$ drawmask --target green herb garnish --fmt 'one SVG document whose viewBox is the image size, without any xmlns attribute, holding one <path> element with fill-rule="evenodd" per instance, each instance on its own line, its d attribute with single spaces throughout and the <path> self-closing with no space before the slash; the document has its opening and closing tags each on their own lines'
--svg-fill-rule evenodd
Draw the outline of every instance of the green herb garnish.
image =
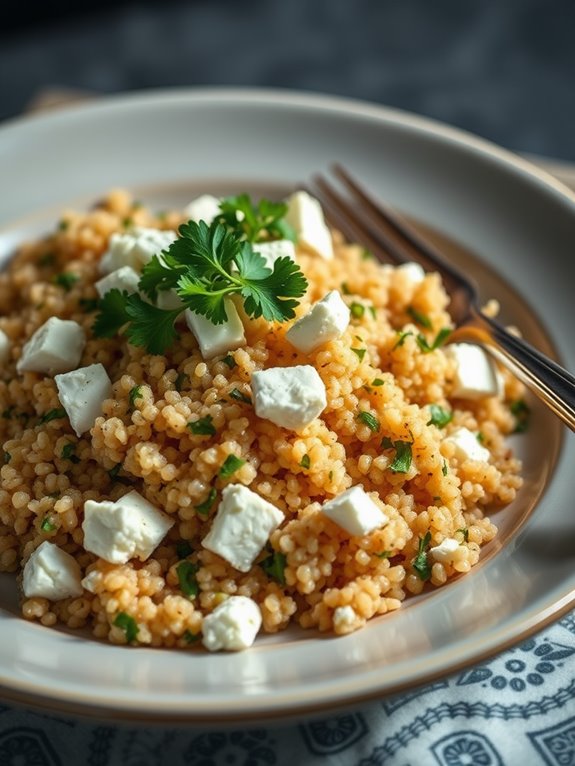
<svg viewBox="0 0 575 766">
<path fill-rule="evenodd" d="M 144 398 L 141 392 L 142 386 L 137 384 L 136 386 L 132 387 L 129 393 L 129 404 L 132 409 L 135 408 L 135 403 L 137 399 Z"/>
<path fill-rule="evenodd" d="M 183 593 L 188 597 L 193 598 L 197 596 L 199 592 L 199 586 L 196 578 L 196 574 L 199 570 L 199 566 L 188 561 L 182 561 L 177 565 L 176 570 L 180 587 Z"/>
<path fill-rule="evenodd" d="M 219 477 L 226 479 L 233 475 L 236 471 L 244 465 L 246 461 L 230 453 L 226 458 L 219 470 Z"/>
<path fill-rule="evenodd" d="M 430 419 L 427 423 L 427 425 L 435 425 L 440 429 L 445 427 L 453 418 L 453 414 L 437 404 L 429 404 L 430 412 Z"/>
<path fill-rule="evenodd" d="M 383 559 L 387 559 L 391 557 L 392 555 L 392 551 L 388 550 L 384 550 L 383 552 L 373 554 L 378 558 Z"/>
<path fill-rule="evenodd" d="M 442 475 L 445 476 L 448 474 L 448 465 L 446 460 L 443 461 L 442 470 Z"/>
<path fill-rule="evenodd" d="M 371 385 L 375 387 L 378 387 L 384 385 L 385 381 L 384 380 L 379 378 L 375 378 L 372 382 Z"/>
<path fill-rule="evenodd" d="M 222 360 L 228 367 L 230 370 L 235 368 L 237 365 L 236 361 L 232 355 L 228 353 Z"/>
<path fill-rule="evenodd" d="M 212 436 L 216 434 L 216 429 L 213 423 L 213 419 L 211 415 L 208 415 L 195 421 L 187 424 L 187 428 L 195 435 L 205 435 Z"/>
<path fill-rule="evenodd" d="M 80 458 L 75 454 L 76 446 L 74 443 L 69 442 L 64 445 L 61 452 L 61 458 L 63 459 L 70 460 L 72 463 L 77 464 L 80 462 Z"/>
<path fill-rule="evenodd" d="M 528 405 L 523 399 L 519 399 L 510 404 L 510 410 L 516 419 L 516 424 L 513 433 L 524 433 L 528 428 L 530 419 L 531 411 Z"/>
<path fill-rule="evenodd" d="M 430 580 L 431 575 L 431 566 L 428 560 L 427 547 L 428 549 L 431 539 L 431 533 L 428 531 L 423 538 L 419 538 L 418 551 L 416 556 L 413 560 L 413 567 L 422 581 Z"/>
<path fill-rule="evenodd" d="M 468 528 L 460 528 L 454 533 L 456 534 L 460 533 L 462 535 L 463 539 L 464 542 L 468 542 L 469 538 L 469 532 Z"/>
<path fill-rule="evenodd" d="M 78 275 L 68 272 L 62 272 L 54 277 L 54 283 L 63 288 L 67 293 L 79 279 Z"/>
<path fill-rule="evenodd" d="M 358 318 L 358 319 L 363 317 L 365 313 L 365 305 L 357 302 L 352 302 L 350 306 L 350 310 L 351 314 L 354 318 Z"/>
<path fill-rule="evenodd" d="M 186 559 L 193 551 L 192 547 L 189 541 L 185 540 L 181 540 L 176 545 L 176 552 L 179 559 Z"/>
<path fill-rule="evenodd" d="M 122 468 L 122 463 L 120 462 L 115 465 L 110 469 L 107 472 L 110 478 L 110 479 L 114 480 L 117 478 L 119 473 Z"/>
<path fill-rule="evenodd" d="M 425 337 L 421 333 L 417 335 L 416 340 L 421 350 L 425 353 L 429 353 L 435 350 L 444 344 L 452 331 L 448 328 L 442 328 L 438 333 L 433 341 L 430 345 Z"/>
<path fill-rule="evenodd" d="M 362 260 L 373 260 L 374 256 L 372 252 L 367 249 L 363 249 L 361 255 Z"/>
<path fill-rule="evenodd" d="M 380 423 L 377 417 L 371 413 L 366 411 L 362 411 L 357 414 L 357 419 L 366 425 L 374 433 L 379 431 L 380 427 Z"/>
<path fill-rule="evenodd" d="M 9 452 L 5 451 L 3 453 L 3 461 L 4 465 L 5 465 L 9 463 L 11 459 L 11 455 Z"/>
<path fill-rule="evenodd" d="M 360 361 L 362 361 L 365 355 L 366 351 L 366 349 L 355 348 L 351 348 L 351 352 L 352 350 L 357 356 Z"/>
<path fill-rule="evenodd" d="M 407 337 L 413 335 L 413 331 L 398 331 L 398 339 L 392 348 L 394 350 L 399 347 L 404 345 L 405 341 Z"/>
<path fill-rule="evenodd" d="M 183 633 L 183 637 L 186 642 L 186 643 L 190 644 L 195 643 L 200 640 L 202 634 L 198 633 L 195 634 L 188 630 L 187 630 Z"/>
<path fill-rule="evenodd" d="M 251 397 L 241 392 L 238 388 L 233 388 L 229 394 L 232 399 L 243 402 L 243 403 L 252 404 L 252 400 Z"/>
<path fill-rule="evenodd" d="M 43 520 L 41 524 L 41 530 L 45 532 L 50 532 L 54 531 L 57 527 L 56 526 L 51 520 L 49 516 L 46 516 Z"/>
<path fill-rule="evenodd" d="M 396 453 L 395 457 L 389 467 L 393 472 L 400 473 L 405 473 L 409 471 L 412 461 L 412 442 L 407 442 L 402 440 L 392 441 L 388 436 L 382 438 L 380 445 L 383 449 L 395 449 Z"/>
<path fill-rule="evenodd" d="M 178 373 L 178 374 L 174 383 L 174 388 L 175 386 L 176 391 L 181 392 L 183 386 L 186 380 L 188 380 L 188 375 L 182 372 Z"/>
<path fill-rule="evenodd" d="M 423 327 L 428 329 L 432 329 L 432 325 L 431 321 L 428 316 L 419 311 L 412 306 L 409 306 L 405 312 L 413 319 L 415 323 Z"/>
<path fill-rule="evenodd" d="M 288 239 L 295 241 L 295 232 L 285 219 L 288 208 L 284 202 L 274 202 L 263 198 L 255 205 L 247 194 L 227 197 L 220 202 L 221 215 L 217 218 L 223 222 L 237 235 L 252 243 L 266 238 L 277 239 Z"/>
<path fill-rule="evenodd" d="M 215 488 L 211 488 L 205 501 L 204 501 L 198 505 L 194 506 L 195 510 L 201 515 L 206 516 L 208 515 L 215 500 L 217 495 L 217 491 Z"/>
<path fill-rule="evenodd" d="M 265 559 L 261 561 L 260 566 L 267 575 L 281 584 L 286 585 L 285 574 L 285 569 L 287 561 L 286 555 L 280 552 L 273 551 Z"/>
<path fill-rule="evenodd" d="M 299 464 L 302 468 L 307 469 L 309 469 L 311 464 L 310 458 L 308 454 L 305 454 L 302 458 Z"/>
<path fill-rule="evenodd" d="M 478 433 L 477 431 L 476 437 L 477 441 L 481 444 L 484 444 L 485 442 L 485 436 L 480 430 Z"/>
<path fill-rule="evenodd" d="M 59 419 L 67 417 L 67 413 L 65 409 L 61 408 L 54 408 L 43 414 L 39 420 L 39 424 L 47 423 L 53 420 Z"/>
<path fill-rule="evenodd" d="M 127 642 L 130 643 L 136 639 L 139 631 L 137 624 L 134 618 L 124 612 L 120 612 L 114 620 L 113 625 L 123 630 L 125 634 Z"/>
</svg>

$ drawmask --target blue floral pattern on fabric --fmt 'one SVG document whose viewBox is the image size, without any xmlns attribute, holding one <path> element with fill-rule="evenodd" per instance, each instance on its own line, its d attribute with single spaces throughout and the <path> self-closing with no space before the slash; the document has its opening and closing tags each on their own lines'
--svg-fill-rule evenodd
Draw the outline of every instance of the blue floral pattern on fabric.
<svg viewBox="0 0 575 766">
<path fill-rule="evenodd" d="M 0 734 L 0 766 L 61 766 L 61 761 L 54 751 L 45 733 L 42 731 L 25 727 L 16 727 Z"/>
<path fill-rule="evenodd" d="M 273 749 L 273 741 L 270 741 L 269 736 L 264 730 L 243 731 L 236 731 L 228 733 L 222 732 L 211 732 L 198 736 L 192 740 L 184 754 L 184 763 L 188 766 L 220 766 L 224 764 L 228 766 L 272 766 L 278 762 Z"/>
<path fill-rule="evenodd" d="M 439 766 L 504 766 L 502 760 L 492 744 L 485 735 L 470 731 L 460 731 L 444 737 L 432 745 L 431 750 Z"/>
<path fill-rule="evenodd" d="M 545 763 L 549 766 L 575 766 L 575 718 L 571 718 L 563 722 L 538 731 L 530 732 L 528 735 L 533 745 L 542 757 Z"/>
<path fill-rule="evenodd" d="M 332 755 L 350 748 L 369 732 L 364 719 L 359 713 L 353 715 L 345 715 L 311 723 L 300 727 L 305 742 L 310 752 L 317 755 Z"/>
</svg>

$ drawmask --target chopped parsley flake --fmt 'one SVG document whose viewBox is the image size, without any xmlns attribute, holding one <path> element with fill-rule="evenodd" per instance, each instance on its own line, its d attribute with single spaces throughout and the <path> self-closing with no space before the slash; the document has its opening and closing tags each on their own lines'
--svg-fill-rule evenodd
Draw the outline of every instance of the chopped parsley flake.
<svg viewBox="0 0 575 766">
<path fill-rule="evenodd" d="M 413 335 L 413 332 L 409 331 L 398 331 L 398 339 L 392 348 L 394 350 L 404 345 L 406 338 Z"/>
<path fill-rule="evenodd" d="M 219 476 L 224 479 L 231 477 L 234 473 L 244 465 L 246 461 L 230 453 L 226 458 L 219 470 Z"/>
<path fill-rule="evenodd" d="M 446 476 L 448 473 L 448 465 L 446 460 L 444 460 L 443 463 L 442 468 L 442 472 L 443 476 Z"/>
<path fill-rule="evenodd" d="M 54 277 L 54 283 L 59 286 L 63 288 L 67 293 L 79 279 L 78 275 L 68 272 L 62 272 Z"/>
<path fill-rule="evenodd" d="M 39 424 L 47 423 L 53 420 L 59 419 L 67 417 L 66 409 L 60 408 L 54 408 L 43 414 L 39 420 Z"/>
<path fill-rule="evenodd" d="M 230 369 L 234 369 L 237 365 L 236 361 L 232 355 L 228 353 L 222 360 L 228 367 Z"/>
<path fill-rule="evenodd" d="M 311 464 L 310 458 L 308 454 L 305 454 L 302 458 L 299 464 L 299 465 L 305 469 L 309 469 Z"/>
<path fill-rule="evenodd" d="M 434 425 L 441 429 L 443 428 L 452 420 L 453 414 L 437 404 L 429 404 L 430 412 L 430 419 L 427 423 L 427 425 Z"/>
<path fill-rule="evenodd" d="M 387 559 L 391 557 L 392 555 L 392 551 L 388 550 L 384 550 L 384 551 L 374 554 L 377 558 L 383 559 Z"/>
<path fill-rule="evenodd" d="M 113 624 L 124 631 L 128 643 L 130 643 L 136 639 L 139 631 L 136 621 L 133 617 L 124 612 L 120 612 L 116 617 Z"/>
<path fill-rule="evenodd" d="M 438 333 L 433 341 L 430 345 L 425 337 L 421 333 L 417 335 L 416 340 L 421 350 L 425 353 L 430 353 L 443 345 L 451 333 L 451 329 L 447 328 L 442 328 Z"/>
<path fill-rule="evenodd" d="M 464 542 L 468 542 L 469 540 L 469 532 L 468 528 L 461 528 L 457 530 L 456 530 L 455 534 L 461 534 Z"/>
<path fill-rule="evenodd" d="M 122 468 L 122 463 L 120 462 L 107 471 L 108 475 L 109 475 L 110 479 L 115 480 L 118 476 L 119 473 Z"/>
<path fill-rule="evenodd" d="M 373 260 L 374 256 L 372 252 L 367 249 L 363 249 L 361 255 L 362 260 Z"/>
<path fill-rule="evenodd" d="M 523 433 L 528 429 L 531 412 L 529 406 L 522 398 L 511 403 L 510 408 L 511 413 L 515 416 L 516 424 L 513 433 Z"/>
<path fill-rule="evenodd" d="M 413 319 L 415 323 L 423 327 L 428 329 L 432 329 L 432 325 L 431 321 L 428 316 L 420 312 L 412 306 L 409 306 L 405 312 Z"/>
<path fill-rule="evenodd" d="M 352 351 L 356 354 L 360 361 L 362 361 L 366 353 L 366 349 L 355 348 L 351 348 L 351 352 Z"/>
<path fill-rule="evenodd" d="M 416 556 L 413 560 L 413 567 L 421 580 L 426 581 L 430 579 L 431 575 L 431 566 L 428 559 L 427 549 L 428 549 L 431 539 L 431 533 L 428 531 L 423 538 L 419 538 L 418 551 Z"/>
<path fill-rule="evenodd" d="M 351 291 L 346 281 L 341 284 L 341 291 L 343 295 L 351 295 Z"/>
<path fill-rule="evenodd" d="M 213 419 L 211 415 L 208 415 L 195 421 L 187 424 L 187 428 L 195 435 L 203 435 L 212 436 L 216 434 L 216 429 L 213 423 Z"/>
<path fill-rule="evenodd" d="M 261 199 L 255 204 L 246 193 L 235 196 L 227 197 L 220 202 L 221 215 L 217 219 L 224 222 L 237 236 L 250 242 L 256 242 L 268 237 L 275 239 L 288 239 L 295 241 L 296 237 L 295 232 L 285 219 L 287 212 L 287 205 L 282 202 L 274 202 L 267 199 Z"/>
<path fill-rule="evenodd" d="M 371 413 L 366 411 L 360 411 L 356 419 L 367 425 L 370 430 L 375 433 L 379 431 L 380 427 L 380 423 L 377 417 Z"/>
<path fill-rule="evenodd" d="M 261 567 L 268 576 L 283 585 L 286 585 L 285 574 L 285 569 L 287 561 L 286 555 L 280 552 L 272 551 L 269 556 L 264 559 L 260 564 Z"/>
<path fill-rule="evenodd" d="M 56 525 L 51 521 L 50 516 L 46 516 L 43 520 L 41 524 L 41 530 L 45 532 L 51 532 L 55 530 L 56 529 Z"/>
<path fill-rule="evenodd" d="M 195 643 L 200 640 L 201 636 L 200 632 L 195 634 L 190 631 L 191 630 L 187 630 L 183 633 L 183 637 L 186 642 L 186 643 L 190 644 Z"/>
<path fill-rule="evenodd" d="M 189 380 L 188 375 L 182 372 L 179 372 L 174 383 L 175 390 L 180 393 L 186 381 Z"/>
<path fill-rule="evenodd" d="M 135 408 L 135 403 L 137 399 L 142 399 L 143 397 L 141 392 L 142 386 L 137 384 L 136 386 L 132 387 L 129 393 L 129 402 L 131 409 Z"/>
<path fill-rule="evenodd" d="M 237 388 L 233 388 L 229 394 L 232 399 L 248 404 L 252 404 L 252 400 L 250 396 L 246 395 Z"/>
<path fill-rule="evenodd" d="M 73 463 L 76 464 L 80 462 L 80 460 L 76 454 L 75 455 L 76 446 L 74 443 L 68 442 L 63 447 L 61 453 L 61 458 L 64 459 L 69 460 Z"/>
<path fill-rule="evenodd" d="M 206 517 L 209 513 L 212 507 L 217 495 L 217 491 L 215 488 L 211 488 L 205 501 L 193 507 L 199 514 Z"/>
<path fill-rule="evenodd" d="M 190 598 L 196 597 L 199 593 L 199 586 L 196 577 L 199 567 L 198 565 L 188 561 L 182 561 L 177 565 L 176 570 L 180 587 L 183 593 Z"/>
<path fill-rule="evenodd" d="M 378 387 L 384 385 L 385 381 L 384 380 L 379 378 L 375 378 L 372 382 L 371 385 L 375 387 Z"/>
<path fill-rule="evenodd" d="M 355 318 L 359 319 L 363 317 L 365 313 L 365 305 L 361 303 L 355 302 L 351 302 L 350 309 L 351 315 Z"/>
<path fill-rule="evenodd" d="M 192 547 L 189 541 L 185 540 L 181 540 L 176 545 L 176 552 L 179 559 L 184 559 L 188 557 L 193 551 Z"/>
<path fill-rule="evenodd" d="M 382 449 L 395 449 L 396 453 L 395 457 L 389 467 L 393 472 L 400 473 L 405 473 L 409 471 L 412 461 L 412 442 L 407 442 L 402 440 L 392 441 L 388 436 L 382 438 L 380 445 Z"/>
</svg>

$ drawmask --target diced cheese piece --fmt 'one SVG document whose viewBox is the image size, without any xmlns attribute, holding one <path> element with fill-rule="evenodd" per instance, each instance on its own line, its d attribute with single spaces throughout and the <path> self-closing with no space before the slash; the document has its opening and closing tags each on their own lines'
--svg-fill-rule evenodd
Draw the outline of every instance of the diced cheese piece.
<svg viewBox="0 0 575 766">
<path fill-rule="evenodd" d="M 217 325 L 205 317 L 186 308 L 185 315 L 186 323 L 196 338 L 203 357 L 207 359 L 226 352 L 235 350 L 246 343 L 244 328 L 234 303 L 229 299 L 225 299 L 225 307 L 228 321 Z"/>
<path fill-rule="evenodd" d="M 261 242 L 253 244 L 253 250 L 261 255 L 265 260 L 268 267 L 273 269 L 275 261 L 282 257 L 287 257 L 295 262 L 296 258 L 295 246 L 293 242 L 284 238 L 283 240 L 278 240 L 266 242 Z"/>
<path fill-rule="evenodd" d="M 56 317 L 51 317 L 39 328 L 35 332 L 24 346 L 21 357 L 17 363 L 17 371 L 33 371 L 49 374 L 62 373 L 74 369 L 78 364 L 85 346 L 86 340 L 83 329 L 77 322 L 70 320 L 63 320 Z"/>
<path fill-rule="evenodd" d="M 327 294 L 319 301 L 301 318 L 290 327 L 286 334 L 287 340 L 297 349 L 305 353 L 309 352 L 330 341 L 341 336 L 348 326 L 350 319 L 350 310 L 336 289 Z"/>
<path fill-rule="evenodd" d="M 325 222 L 320 202 L 304 191 L 296 191 L 287 200 L 288 209 L 285 218 L 286 222 L 296 231 L 298 245 L 314 254 L 329 260 L 333 258 L 333 247 L 331 234 Z"/>
<path fill-rule="evenodd" d="M 415 262 L 406 262 L 396 267 L 396 271 L 406 276 L 408 280 L 414 284 L 417 284 L 423 281 L 425 277 L 425 271 L 419 263 Z"/>
<path fill-rule="evenodd" d="M 325 386 L 316 369 L 309 365 L 298 365 L 290 367 L 276 367 L 252 373 L 251 382 L 256 416 L 269 420 L 279 426 L 292 430 L 302 429 L 314 420 L 326 407 L 327 399 Z"/>
<path fill-rule="evenodd" d="M 175 521 L 159 510 L 134 490 L 125 495 L 117 501 L 100 501 L 87 500 L 84 505 L 84 520 L 82 526 L 84 534 L 84 548 L 111 563 L 122 564 L 136 556 L 142 561 L 146 560 L 163 539 Z"/>
<path fill-rule="evenodd" d="M 84 589 L 92 593 L 96 593 L 97 587 L 101 580 L 101 574 L 96 570 L 92 570 L 84 576 L 85 577 L 81 580 L 81 584 Z"/>
<path fill-rule="evenodd" d="M 482 446 L 474 433 L 465 427 L 459 427 L 452 432 L 445 440 L 455 446 L 455 455 L 459 461 L 471 460 L 488 462 L 490 455 L 489 450 Z"/>
<path fill-rule="evenodd" d="M 11 342 L 9 338 L 4 331 L 0 329 L 0 364 L 5 363 L 8 359 L 10 355 L 11 347 Z"/>
<path fill-rule="evenodd" d="M 222 557 L 236 569 L 242 572 L 248 572 L 254 561 L 266 544 L 270 535 L 284 519 L 284 514 L 277 508 L 243 485 L 237 484 L 229 484 L 222 490 L 222 498 L 210 530 L 202 542 L 202 546 Z"/>
<path fill-rule="evenodd" d="M 500 382 L 497 376 L 497 368 L 495 363 L 481 347 L 473 344 L 465 343 L 454 343 L 445 347 L 445 354 L 456 362 L 454 385 L 452 393 L 454 397 L 474 400 L 490 396 L 497 396 L 500 391 Z"/>
<path fill-rule="evenodd" d="M 439 545 L 430 548 L 429 552 L 435 561 L 442 563 L 451 563 L 453 559 L 453 554 L 457 551 L 461 544 L 456 539 L 450 538 L 445 538 Z"/>
<path fill-rule="evenodd" d="M 122 233 L 116 233 L 111 236 L 107 252 L 102 257 L 99 268 L 101 273 L 107 274 L 124 266 L 129 266 L 138 271 L 156 255 L 160 255 L 162 251 L 168 248 L 171 243 L 177 239 L 177 232 L 170 230 L 164 230 L 136 227 L 128 232 Z"/>
<path fill-rule="evenodd" d="M 26 597 L 41 597 L 53 600 L 59 600 L 64 598 L 81 596 L 83 592 L 81 581 L 81 570 L 76 560 L 68 553 L 49 541 L 44 541 L 32 554 L 26 563 L 23 570 L 23 590 Z"/>
<path fill-rule="evenodd" d="M 357 624 L 357 615 L 354 609 L 349 604 L 344 606 L 336 607 L 333 614 L 333 623 L 335 631 L 340 634 L 351 632 Z"/>
<path fill-rule="evenodd" d="M 256 602 L 246 596 L 230 596 L 216 607 L 211 613 L 204 618 L 202 626 L 202 643 L 210 651 L 226 650 L 231 651 L 240 651 L 248 648 L 253 644 L 262 623 L 261 611 Z"/>
<path fill-rule="evenodd" d="M 55 380 L 60 401 L 68 416 L 73 429 L 78 436 L 91 429 L 96 419 L 101 413 L 103 401 L 112 395 L 112 385 L 109 377 L 101 362 L 55 376 Z"/>
<path fill-rule="evenodd" d="M 361 486 L 354 486 L 345 491 L 323 505 L 321 511 L 352 536 L 363 536 L 383 526 L 388 522 L 388 518 Z"/>
<path fill-rule="evenodd" d="M 95 287 L 101 298 L 112 289 L 116 289 L 128 292 L 129 294 L 138 292 L 139 274 L 130 266 L 124 266 L 111 272 L 106 276 L 96 282 Z"/>
<path fill-rule="evenodd" d="M 197 223 L 201 220 L 210 225 L 214 219 L 221 213 L 220 206 L 220 199 L 212 195 L 204 194 L 191 201 L 184 209 L 184 213 L 187 219 Z"/>
</svg>

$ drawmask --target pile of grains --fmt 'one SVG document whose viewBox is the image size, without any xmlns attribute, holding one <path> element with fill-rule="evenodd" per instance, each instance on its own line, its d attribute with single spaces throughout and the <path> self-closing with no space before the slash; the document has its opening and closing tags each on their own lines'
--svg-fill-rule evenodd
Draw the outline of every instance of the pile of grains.
<svg viewBox="0 0 575 766">
<path fill-rule="evenodd" d="M 10 344 L 0 375 L 0 436 L 3 446 L 0 491 L 0 571 L 19 573 L 39 545 L 47 540 L 74 557 L 88 586 L 81 595 L 55 600 L 35 596 L 22 599 L 23 616 L 49 626 L 88 627 L 96 637 L 114 642 L 195 649 L 205 617 L 230 596 L 247 596 L 260 606 L 263 632 L 283 631 L 290 623 L 340 634 L 352 632 L 374 617 L 398 609 L 405 598 L 445 584 L 478 563 L 481 548 L 497 534 L 485 510 L 511 503 L 521 483 L 520 466 L 504 439 L 518 424 L 511 404 L 522 399 L 522 386 L 502 370 L 501 394 L 472 399 L 454 397 L 455 362 L 444 345 L 430 350 L 434 337 L 451 324 L 447 297 L 437 273 L 414 281 L 406 269 L 381 266 L 358 246 L 348 245 L 334 232 L 334 259 L 326 260 L 297 249 L 297 259 L 310 285 L 296 312 L 299 318 L 331 290 L 338 290 L 351 310 L 351 322 L 341 336 L 306 354 L 296 350 L 285 337 L 292 322 L 273 324 L 261 319 L 245 321 L 246 346 L 205 361 L 191 332 L 182 324 L 179 341 L 163 356 L 151 355 L 120 338 L 96 339 L 92 332 L 97 302 L 98 265 L 113 233 L 135 226 L 175 229 L 185 220 L 181 212 L 155 215 L 122 192 L 114 192 L 87 213 L 67 212 L 52 234 L 20 247 L 0 279 L 0 327 Z M 52 316 L 77 321 L 88 337 L 79 365 L 103 364 L 114 386 L 91 430 L 78 437 L 64 415 L 53 375 L 15 370 L 24 344 L 37 329 Z M 113 565 L 84 549 L 82 525 L 85 501 L 117 500 L 134 489 L 176 522 L 148 559 Z M 231 483 L 244 485 L 281 511 L 285 516 L 248 572 L 242 572 L 200 544 L 212 525 L 224 487 Z M 313 365 L 325 386 L 328 406 L 308 425 L 296 433 L 255 415 L 251 382 L 254 371 L 296 365 Z M 361 485 L 389 521 L 365 536 L 353 536 L 321 511 L 322 505 L 354 485 Z M 449 436 L 462 427 L 474 433 L 489 453 L 489 460 L 465 459 Z M 187 425 L 208 415 L 213 419 L 214 434 L 194 434 Z M 231 454 L 240 460 L 232 476 L 220 477 L 220 468 Z M 186 562 L 193 587 L 183 587 L 181 561 Z M 432 412 L 448 413 L 448 422 L 435 424 Z M 459 545 L 433 552 L 447 539 Z M 429 340 L 427 349 L 419 342 L 422 334 Z"/>
</svg>

